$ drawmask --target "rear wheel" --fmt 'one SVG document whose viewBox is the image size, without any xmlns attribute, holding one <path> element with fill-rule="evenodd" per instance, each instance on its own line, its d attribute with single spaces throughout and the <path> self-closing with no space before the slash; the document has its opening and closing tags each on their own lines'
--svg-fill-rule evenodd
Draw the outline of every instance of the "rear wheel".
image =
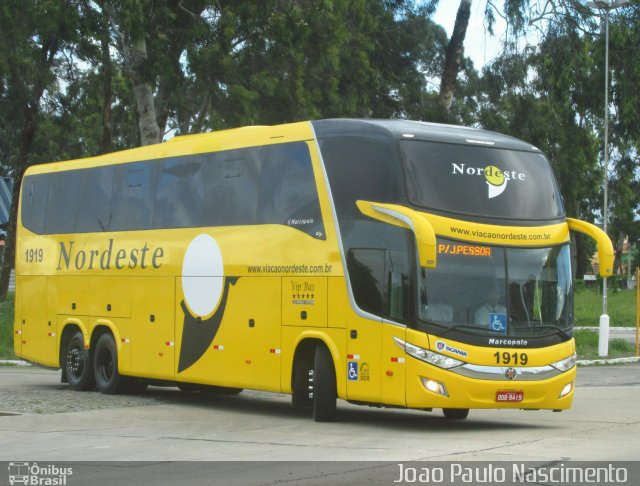
<svg viewBox="0 0 640 486">
<path fill-rule="evenodd" d="M 118 360 L 116 344 L 111 334 L 105 332 L 98 340 L 94 352 L 94 371 L 96 386 L 99 391 L 106 394 L 118 394 L 127 391 L 131 381 L 118 373 Z"/>
<path fill-rule="evenodd" d="M 65 356 L 64 371 L 67 381 L 74 390 L 84 391 L 94 389 L 95 383 L 90 350 L 85 349 L 83 334 L 77 331 L 71 338 L 68 343 Z"/>
<path fill-rule="evenodd" d="M 337 393 L 335 369 L 331 354 L 327 347 L 320 343 L 315 349 L 313 376 L 313 408 L 312 413 L 313 419 L 317 422 L 329 422 L 335 420 L 336 414 L 336 409 Z"/>
<path fill-rule="evenodd" d="M 443 411 L 445 418 L 453 420 L 459 420 L 466 419 L 469 414 L 469 409 L 460 409 L 448 408 L 444 408 Z"/>
</svg>

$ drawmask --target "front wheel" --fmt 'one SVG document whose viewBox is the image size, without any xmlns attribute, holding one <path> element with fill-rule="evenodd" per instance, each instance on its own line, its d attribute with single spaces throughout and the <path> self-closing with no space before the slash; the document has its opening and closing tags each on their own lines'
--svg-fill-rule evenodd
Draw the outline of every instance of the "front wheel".
<svg viewBox="0 0 640 486">
<path fill-rule="evenodd" d="M 443 411 L 445 418 L 453 420 L 462 420 L 467 418 L 469 414 L 469 409 L 460 409 L 448 408 L 444 408 Z"/>
<path fill-rule="evenodd" d="M 317 422 L 330 422 L 335 420 L 336 414 L 337 389 L 336 384 L 336 375 L 333 360 L 330 352 L 325 345 L 319 344 L 315 349 L 313 376 L 313 404 L 312 413 L 313 419 Z"/>
<path fill-rule="evenodd" d="M 118 394 L 126 391 L 129 384 L 128 378 L 119 374 L 118 369 L 118 360 L 116 344 L 111 334 L 105 333 L 98 340 L 94 352 L 94 371 L 96 386 L 99 391 L 105 394 Z"/>
<path fill-rule="evenodd" d="M 67 380 L 69 384 L 74 390 L 83 391 L 91 390 L 95 387 L 95 383 L 90 350 L 85 349 L 83 334 L 77 331 L 71 338 L 68 343 L 65 355 L 64 371 Z"/>
</svg>

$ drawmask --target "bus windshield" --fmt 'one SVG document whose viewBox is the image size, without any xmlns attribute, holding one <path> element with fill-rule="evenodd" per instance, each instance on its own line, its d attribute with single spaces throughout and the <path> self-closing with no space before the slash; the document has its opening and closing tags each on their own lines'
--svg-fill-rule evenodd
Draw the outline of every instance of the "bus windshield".
<svg viewBox="0 0 640 486">
<path fill-rule="evenodd" d="M 525 337 L 556 335 L 567 338 L 571 332 L 573 304 L 569 245 L 540 248 L 508 248 L 464 243 L 438 238 L 438 266 L 434 269 L 418 268 L 419 294 L 419 316 L 422 321 L 474 334 L 498 336 L 503 335 Z"/>
<path fill-rule="evenodd" d="M 409 202 L 416 206 L 460 215 L 526 221 L 554 220 L 564 215 L 561 199 L 549 163 L 541 153 L 502 149 L 481 146 L 421 141 L 401 141 Z"/>
</svg>

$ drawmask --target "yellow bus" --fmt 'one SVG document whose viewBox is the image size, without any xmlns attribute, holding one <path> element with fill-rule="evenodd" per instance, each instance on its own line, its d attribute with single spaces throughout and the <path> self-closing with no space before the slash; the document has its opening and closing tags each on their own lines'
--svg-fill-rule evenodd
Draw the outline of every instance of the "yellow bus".
<svg viewBox="0 0 640 486">
<path fill-rule="evenodd" d="M 570 229 L 586 233 L 597 241 L 602 275 L 611 275 L 613 250 L 607 235 L 591 224 L 567 218 L 550 165 L 541 152 L 523 141 L 484 130 L 411 121 L 337 119 L 238 129 L 178 137 L 164 143 L 86 159 L 32 166 L 24 176 L 20 201 L 16 260 L 15 353 L 26 360 L 62 370 L 62 380 L 77 390 L 95 389 L 108 394 L 139 391 L 149 384 L 173 384 L 185 390 L 231 393 L 252 389 L 292 394 L 293 407 L 308 408 L 316 422 L 335 419 L 337 397 L 356 404 L 443 410 L 446 418 L 465 418 L 471 408 L 566 409 L 572 405 L 575 377 Z"/>
</svg>

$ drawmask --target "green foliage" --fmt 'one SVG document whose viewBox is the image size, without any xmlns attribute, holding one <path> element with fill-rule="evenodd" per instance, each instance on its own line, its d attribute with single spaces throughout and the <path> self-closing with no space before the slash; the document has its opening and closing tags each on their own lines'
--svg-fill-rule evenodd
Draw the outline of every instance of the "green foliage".
<svg viewBox="0 0 640 486">
<path fill-rule="evenodd" d="M 14 306 L 14 294 L 10 293 L 4 301 L 0 301 L 0 359 L 9 359 L 14 358 L 13 347 L 13 328 Z"/>
<path fill-rule="evenodd" d="M 615 288 L 609 288 L 608 295 L 608 314 L 610 317 L 610 325 L 617 327 L 635 327 L 636 323 L 636 291 L 618 290 Z M 576 289 L 575 293 L 574 308 L 575 324 L 578 326 L 598 326 L 600 316 L 602 313 L 602 294 L 599 287 L 594 289 Z"/>
<path fill-rule="evenodd" d="M 574 332 L 574 336 L 576 343 L 576 352 L 579 359 L 598 359 L 598 345 L 599 337 L 598 333 L 590 330 L 578 330 Z M 613 358 L 633 356 L 635 350 L 632 344 L 623 339 L 616 338 L 609 341 L 608 352 L 607 358 Z"/>
</svg>

